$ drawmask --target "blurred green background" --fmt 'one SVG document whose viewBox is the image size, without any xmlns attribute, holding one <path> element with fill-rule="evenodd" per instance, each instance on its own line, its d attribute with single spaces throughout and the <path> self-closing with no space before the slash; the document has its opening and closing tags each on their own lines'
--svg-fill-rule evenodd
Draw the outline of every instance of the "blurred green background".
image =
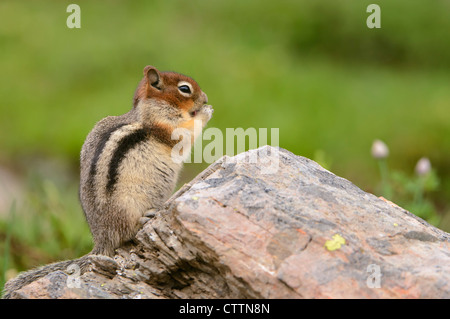
<svg viewBox="0 0 450 319">
<path fill-rule="evenodd" d="M 408 184 L 414 182 L 414 166 L 420 157 L 428 157 L 432 164 L 435 183 L 423 195 L 433 209 L 433 223 L 448 232 L 450 227 L 450 2 L 445 0 L 376 0 L 381 9 L 381 29 L 368 29 L 366 7 L 374 1 L 340 0 L 218 1 L 206 0 L 172 1 L 75 1 L 81 8 L 81 29 L 68 29 L 66 7 L 74 1 L 0 1 L 0 163 L 0 208 L 0 284 L 18 271 L 59 259 L 75 258 L 90 251 L 92 245 L 90 234 L 77 198 L 79 154 L 84 139 L 96 122 L 105 116 L 122 114 L 130 110 L 132 97 L 145 65 L 151 64 L 162 70 L 172 70 L 192 76 L 207 94 L 215 111 L 209 127 L 228 128 L 280 128 L 280 146 L 296 154 L 314 159 L 337 175 L 347 178 L 366 191 L 381 195 L 379 168 L 370 153 L 372 142 L 379 138 L 389 146 L 390 154 L 386 161 L 390 170 L 403 175 L 391 200 L 407 207 L 413 199 L 407 195 Z M 187 164 L 180 182 L 184 183 L 201 171 L 208 164 Z"/>
</svg>

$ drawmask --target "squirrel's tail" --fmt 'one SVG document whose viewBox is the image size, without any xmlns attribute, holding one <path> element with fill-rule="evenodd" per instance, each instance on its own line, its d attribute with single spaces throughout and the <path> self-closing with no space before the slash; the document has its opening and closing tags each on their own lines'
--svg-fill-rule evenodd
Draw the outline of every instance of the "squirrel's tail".
<svg viewBox="0 0 450 319">
<path fill-rule="evenodd" d="M 10 280 L 5 284 L 3 294 L 3 299 L 7 299 L 11 298 L 13 293 L 18 290 L 34 281 L 47 275 L 52 272 L 60 270 L 66 272 L 70 274 L 75 271 L 80 271 L 80 274 L 83 274 L 87 269 L 90 264 L 90 255 L 88 254 L 78 259 L 72 260 L 68 260 L 54 263 L 49 265 L 43 266 L 24 272 L 20 274 L 16 277 Z"/>
</svg>

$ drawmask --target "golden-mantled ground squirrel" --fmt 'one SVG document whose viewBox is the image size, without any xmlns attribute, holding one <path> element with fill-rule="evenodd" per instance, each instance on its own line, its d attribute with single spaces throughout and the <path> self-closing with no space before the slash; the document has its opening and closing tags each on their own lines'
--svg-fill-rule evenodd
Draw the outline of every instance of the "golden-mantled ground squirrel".
<svg viewBox="0 0 450 319">
<path fill-rule="evenodd" d="M 80 199 L 94 239 L 93 254 L 113 255 L 114 249 L 124 242 L 133 238 L 140 226 L 140 219 L 148 212 L 159 208 L 173 191 L 182 165 L 172 159 L 172 147 L 180 141 L 172 139 L 172 132 L 177 128 L 186 128 L 191 132 L 194 140 L 194 120 L 201 120 L 203 127 L 212 116 L 212 107 L 206 104 L 208 100 L 207 96 L 193 79 L 177 73 L 169 72 L 159 72 L 155 67 L 147 66 L 144 70 L 144 77 L 135 92 L 133 109 L 122 116 L 110 116 L 100 121 L 88 135 L 81 151 L 81 176 Z"/>
<path fill-rule="evenodd" d="M 90 254 L 98 255 L 113 256 L 115 249 L 125 242 L 133 239 L 141 225 L 141 219 L 154 213 L 168 198 L 174 189 L 182 164 L 172 159 L 172 147 L 181 141 L 172 138 L 174 130 L 178 128 L 187 129 L 193 142 L 200 132 L 194 132 L 194 121 L 201 121 L 202 129 L 212 116 L 213 109 L 208 103 L 207 96 L 192 78 L 173 72 L 159 72 L 155 67 L 145 66 L 144 75 L 137 88 L 133 100 L 133 107 L 128 113 L 118 116 L 109 116 L 98 122 L 88 135 L 82 148 L 80 160 L 81 164 L 80 200 L 94 240 L 94 247 Z M 59 262 L 50 267 L 35 269 L 20 275 L 6 284 L 4 297 L 9 297 L 11 292 L 18 289 L 36 279 L 56 270 L 64 270 L 74 262 L 82 269 L 88 264 L 87 255 L 77 260 Z"/>
</svg>

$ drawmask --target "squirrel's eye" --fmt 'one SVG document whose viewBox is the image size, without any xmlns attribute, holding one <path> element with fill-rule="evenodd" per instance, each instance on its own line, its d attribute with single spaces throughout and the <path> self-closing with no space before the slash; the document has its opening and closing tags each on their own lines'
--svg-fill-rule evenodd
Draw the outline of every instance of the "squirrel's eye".
<svg viewBox="0 0 450 319">
<path fill-rule="evenodd" d="M 190 94 L 191 92 L 190 87 L 186 85 L 182 85 L 178 87 L 179 90 L 184 93 Z"/>
</svg>

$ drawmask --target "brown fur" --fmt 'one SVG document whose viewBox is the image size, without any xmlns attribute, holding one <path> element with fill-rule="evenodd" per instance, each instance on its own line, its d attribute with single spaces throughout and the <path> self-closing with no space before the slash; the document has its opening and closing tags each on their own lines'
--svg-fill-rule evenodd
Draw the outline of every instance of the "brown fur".
<svg viewBox="0 0 450 319">
<path fill-rule="evenodd" d="M 139 225 L 139 219 L 149 210 L 159 208 L 172 192 L 182 165 L 173 162 L 171 158 L 171 149 L 178 141 L 171 138 L 173 130 L 187 125 L 193 133 L 193 128 L 190 124 L 195 119 L 201 120 L 203 127 L 211 116 L 211 107 L 206 105 L 207 97 L 192 78 L 173 72 L 159 72 L 155 67 L 147 66 L 144 70 L 144 76 L 135 93 L 133 109 L 122 116 L 106 118 L 94 128 L 87 138 L 81 154 L 81 179 L 80 198 L 94 237 L 94 253 L 108 255 L 112 255 L 115 248 L 122 243 L 133 238 Z M 126 123 L 114 132 L 104 145 L 101 155 L 95 158 L 99 146 L 104 140 L 100 136 L 122 123 Z M 194 91 L 188 96 L 180 92 L 178 86 L 181 81 L 189 83 Z M 92 166 L 96 160 L 99 167 L 93 174 Z M 195 110 L 200 110 L 194 117 L 189 113 Z M 112 181 L 111 172 L 115 173 Z"/>
</svg>

